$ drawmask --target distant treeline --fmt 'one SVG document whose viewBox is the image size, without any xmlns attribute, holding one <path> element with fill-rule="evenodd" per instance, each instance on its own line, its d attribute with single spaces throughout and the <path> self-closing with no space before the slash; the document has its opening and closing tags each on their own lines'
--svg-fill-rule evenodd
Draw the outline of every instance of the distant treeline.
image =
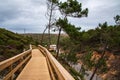
<svg viewBox="0 0 120 80">
<path fill-rule="evenodd" d="M 32 37 L 32 39 L 40 43 L 38 44 L 41 44 L 42 35 L 44 34 L 41 33 L 28 33 L 24 34 L 20 34 L 27 37 Z M 57 38 L 58 34 L 50 34 L 51 40 L 51 44 L 56 44 L 57 40 Z M 43 46 L 48 44 L 48 42 L 49 34 L 45 33 L 44 36 L 42 46 L 43 44 Z M 66 34 L 62 34 L 61 37 L 63 38 L 67 36 Z"/>
</svg>

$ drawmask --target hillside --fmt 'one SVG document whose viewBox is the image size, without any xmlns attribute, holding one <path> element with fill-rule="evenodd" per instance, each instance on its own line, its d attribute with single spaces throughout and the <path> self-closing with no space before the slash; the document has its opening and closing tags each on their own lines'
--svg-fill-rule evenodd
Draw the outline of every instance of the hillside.
<svg viewBox="0 0 120 80">
<path fill-rule="evenodd" d="M 42 35 L 43 34 L 37 33 L 28 33 L 24 34 L 20 34 L 27 37 L 32 37 L 32 38 L 40 43 L 41 43 Z M 51 34 L 51 44 L 56 44 L 57 40 L 58 34 Z M 45 45 L 48 43 L 48 37 L 50 36 L 46 33 L 45 35 L 44 33 L 43 42 Z M 69 35 L 65 34 L 61 34 L 61 39 L 65 38 L 65 37 Z"/>
<path fill-rule="evenodd" d="M 22 36 L 22 35 L 15 33 L 12 32 L 2 28 L 0 28 L 0 61 L 4 60 L 5 59 L 9 58 L 20 53 L 25 49 L 28 49 L 29 48 L 29 44 L 32 43 L 34 43 L 32 39 L 33 38 L 27 37 L 27 38 Z"/>
<path fill-rule="evenodd" d="M 82 64 L 82 68 L 79 70 L 81 71 L 80 73 L 84 75 L 85 75 L 85 71 L 91 71 L 95 73 L 102 78 L 104 79 L 102 80 L 120 80 L 120 62 L 119 64 L 120 58 L 120 25 L 107 25 L 107 22 L 98 25 L 100 26 L 94 29 L 91 29 L 87 31 L 83 31 L 77 32 L 79 31 L 75 30 L 72 32 L 69 30 L 65 31 L 68 33 L 69 37 L 70 38 L 66 38 L 60 41 L 60 47 L 64 52 L 64 54 L 60 55 L 63 57 L 61 58 L 68 61 L 66 62 L 73 63 L 78 63 L 78 61 Z M 70 28 L 71 29 L 72 29 L 72 27 Z M 69 28 L 69 26 L 67 27 Z"/>
</svg>

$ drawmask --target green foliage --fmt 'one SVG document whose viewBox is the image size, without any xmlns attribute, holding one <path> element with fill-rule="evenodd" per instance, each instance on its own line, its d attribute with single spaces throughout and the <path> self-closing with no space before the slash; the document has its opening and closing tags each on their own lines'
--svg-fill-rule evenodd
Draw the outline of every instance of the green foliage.
<svg viewBox="0 0 120 80">
<path fill-rule="evenodd" d="M 108 70 L 106 62 L 106 59 L 104 58 L 102 58 L 97 65 L 99 65 L 99 67 L 98 72 L 101 73 L 106 73 Z"/>
<path fill-rule="evenodd" d="M 32 44 L 36 45 L 34 42 L 34 41 L 38 43 L 37 44 L 41 42 L 42 34 L 23 34 L 23 36 L 24 36 L 28 39 L 26 40 L 25 38 L 26 41 L 31 43 Z M 57 39 L 56 41 L 57 35 L 55 34 L 51 34 L 51 44 L 56 44 L 56 43 Z M 43 44 L 40 44 L 44 46 L 48 44 L 48 37 L 49 35 L 48 34 L 44 34 L 44 37 Z M 30 42 L 33 41 L 32 43 Z M 63 37 L 62 35 L 61 37 Z"/>
<path fill-rule="evenodd" d="M 69 35 L 71 39 L 75 40 L 76 38 L 78 41 L 79 36 L 77 35 L 79 35 L 78 28 L 75 28 L 75 26 L 69 23 L 68 22 L 67 17 L 69 16 L 70 17 L 74 17 L 78 18 L 82 17 L 86 17 L 88 13 L 88 9 L 87 8 L 84 10 L 82 10 L 81 6 L 81 2 L 80 4 L 77 0 L 68 0 L 65 2 L 61 2 L 58 4 L 59 10 L 60 11 L 63 16 L 64 14 L 64 19 L 59 18 L 55 23 L 58 28 L 59 28 L 59 32 L 57 44 L 57 51 L 60 51 L 59 50 L 59 42 L 60 38 L 61 30 L 62 29 Z M 57 52 L 57 57 L 58 55 L 59 52 Z M 74 36 L 75 35 L 77 36 Z"/>
<path fill-rule="evenodd" d="M 100 75 L 100 73 L 106 73 L 108 70 L 106 62 L 106 58 L 105 57 L 100 60 L 96 61 L 95 57 L 93 60 L 92 57 L 94 55 L 92 51 L 90 51 L 90 52 L 84 55 L 81 59 L 84 64 L 85 69 L 86 69 L 90 70 L 95 68 L 97 65 L 98 69 L 97 71 Z"/>
<path fill-rule="evenodd" d="M 57 25 L 60 25 L 63 29 L 69 36 L 70 38 L 73 42 L 74 43 L 82 47 L 82 49 L 84 49 L 88 48 L 88 47 L 93 49 L 93 48 L 97 49 L 107 42 L 108 44 L 109 51 L 110 50 L 118 50 L 120 47 L 120 36 L 119 38 L 120 34 L 120 26 L 113 25 L 112 27 L 112 25 L 108 26 L 107 22 L 103 23 L 104 24 L 99 24 L 99 27 L 95 28 L 97 29 L 93 29 L 86 31 L 78 32 L 80 31 L 76 29 L 74 25 L 72 25 L 69 23 L 68 22 L 66 18 L 65 20 L 59 19 L 57 23 Z M 61 24 L 63 23 L 64 25 Z"/>
<path fill-rule="evenodd" d="M 90 34 L 88 33 L 84 33 L 82 36 L 83 41 L 85 41 L 89 39 L 90 39 Z"/>
<path fill-rule="evenodd" d="M 84 55 L 82 59 L 85 65 L 86 65 L 86 69 L 90 69 L 95 66 L 95 61 L 93 60 L 91 60 L 93 53 L 92 55 L 92 51 L 90 51 L 90 52 L 85 55 Z"/>
<path fill-rule="evenodd" d="M 120 15 L 116 15 L 114 18 L 116 24 L 119 25 L 120 25 Z"/>
<path fill-rule="evenodd" d="M 82 4 L 80 3 L 76 0 L 67 0 L 67 2 L 62 2 L 64 3 L 60 2 L 59 5 L 60 12 L 64 15 L 65 15 L 73 17 L 80 17 L 87 16 L 88 13 L 88 9 L 87 8 L 83 10 L 82 9 Z"/>
<path fill-rule="evenodd" d="M 54 4 L 58 4 L 58 0 L 47 0 L 50 2 Z"/>
<path fill-rule="evenodd" d="M 66 24 L 63 28 L 63 30 L 66 30 L 66 32 L 69 36 L 68 38 L 62 39 L 60 44 L 63 48 L 63 49 L 67 50 L 67 53 L 69 50 L 69 54 L 67 58 L 69 59 L 67 60 L 74 63 L 74 61 L 75 63 L 77 59 L 76 57 L 76 53 L 77 53 L 81 52 L 80 53 L 84 52 L 83 53 L 82 55 L 85 55 L 81 57 L 83 58 L 80 58 L 82 61 L 84 65 L 84 68 L 87 69 L 92 70 L 90 69 L 95 69 L 95 68 L 97 64 L 99 68 L 97 69 L 97 73 L 99 74 L 103 74 L 107 72 L 109 71 L 107 70 L 109 70 L 107 65 L 106 62 L 107 61 L 105 57 L 100 60 L 100 62 L 96 61 L 96 59 L 91 59 L 93 55 L 91 51 L 89 50 L 97 50 L 99 51 L 102 46 L 103 49 L 103 45 L 107 43 L 108 45 L 106 50 L 110 51 L 115 54 L 120 55 L 120 27 L 119 25 L 111 25 L 109 26 L 106 21 L 105 23 L 101 24 L 98 25 L 100 26 L 95 29 L 93 29 L 86 31 L 77 32 L 78 35 L 75 35 L 74 29 L 76 28 L 74 27 L 72 28 L 74 28 L 72 32 L 70 33 L 72 34 L 71 36 L 69 32 L 67 32 L 66 28 Z M 76 46 L 76 42 L 78 42 L 77 44 Z M 82 48 L 82 49 L 79 48 L 83 47 Z M 70 31 L 69 29 L 68 31 Z M 117 52 L 119 53 L 116 53 Z"/>
<path fill-rule="evenodd" d="M 84 80 L 84 75 L 81 74 L 76 71 L 72 68 L 69 68 L 71 75 L 76 79 L 74 80 L 79 80 L 78 76 L 79 77 L 80 77 L 81 80 Z"/>
<path fill-rule="evenodd" d="M 71 38 L 66 37 L 64 39 L 63 37 L 60 41 L 60 45 L 61 47 L 64 51 L 73 49 L 72 45 L 73 46 L 75 46 L 74 43 L 69 39 Z M 71 46 L 70 47 L 70 45 L 71 45 Z"/>
<path fill-rule="evenodd" d="M 71 39 L 76 40 L 77 39 L 78 41 L 79 37 L 79 29 L 77 28 L 73 25 L 67 22 L 69 21 L 66 19 L 62 19 L 60 17 L 56 23 L 56 26 L 60 26 L 63 30 L 64 31 L 68 34 Z"/>
<path fill-rule="evenodd" d="M 65 55 L 63 55 L 61 54 L 58 60 L 60 61 L 60 62 L 67 71 L 73 76 L 75 80 L 79 80 L 80 77 L 81 80 L 85 80 L 84 77 L 84 75 L 76 71 L 76 70 L 69 66 L 67 62 L 65 61 L 67 60 L 64 60 Z M 78 79 L 78 77 L 79 77 L 79 78 Z"/>
<path fill-rule="evenodd" d="M 74 53 L 69 53 L 67 56 L 67 60 L 73 63 L 76 63 L 77 61 L 76 54 Z"/>
<path fill-rule="evenodd" d="M 14 56 L 20 53 L 20 51 L 16 49 L 5 49 L 4 53 L 3 54 L 4 58 L 6 58 L 6 59 Z"/>
<path fill-rule="evenodd" d="M 28 49 L 30 43 L 35 43 L 31 38 L 27 37 L 27 38 L 23 36 L 16 33 L 14 33 L 5 29 L 0 28 L 0 55 L 4 57 L 5 58 L 9 58 L 22 52 L 23 52 L 23 49 L 27 48 Z"/>
</svg>

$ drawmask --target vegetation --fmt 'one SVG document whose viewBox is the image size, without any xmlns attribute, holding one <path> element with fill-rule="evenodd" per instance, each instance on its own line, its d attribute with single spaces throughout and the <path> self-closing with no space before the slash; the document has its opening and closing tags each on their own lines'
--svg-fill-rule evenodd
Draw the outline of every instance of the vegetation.
<svg viewBox="0 0 120 80">
<path fill-rule="evenodd" d="M 107 47 L 107 50 L 108 48 L 111 52 L 112 50 L 115 54 L 115 50 L 117 52 L 119 50 L 120 46 L 120 36 L 119 38 L 120 34 L 120 26 L 115 26 L 117 25 L 111 26 L 113 25 L 108 26 L 106 22 L 100 25 L 100 26 L 95 29 L 92 29 L 87 31 L 77 32 L 79 31 L 74 32 L 76 31 L 71 31 L 69 28 L 68 30 L 65 28 L 67 31 L 66 31 L 70 38 L 75 44 L 78 43 L 80 44 L 78 45 L 82 47 L 79 48 L 79 51 L 83 51 L 87 49 L 88 49 L 88 47 L 92 49 L 97 50 L 98 50 L 101 46 L 102 48 L 107 41 L 108 46 Z M 71 27 L 74 28 L 74 26 Z M 74 30 L 73 28 L 72 30 Z"/>
<path fill-rule="evenodd" d="M 56 8 L 58 4 L 58 0 L 47 0 L 47 12 L 46 16 L 48 19 L 49 20 L 47 25 L 43 32 L 41 40 L 41 44 L 43 44 L 43 41 L 45 32 L 47 29 L 48 27 L 48 36 L 49 34 L 48 39 L 48 49 L 50 47 L 52 39 L 51 41 L 51 37 L 50 30 L 51 29 L 55 20 L 55 14 Z"/>
<path fill-rule="evenodd" d="M 41 41 L 43 34 L 30 33 L 28 34 L 23 34 L 21 35 L 28 37 L 26 36 L 31 37 L 36 41 L 40 43 L 41 43 Z M 41 45 L 44 46 L 48 45 L 46 46 L 48 46 L 49 41 L 48 40 L 49 34 L 45 33 L 47 34 L 44 34 L 44 40 L 43 40 Z M 56 44 L 57 40 L 56 39 L 58 35 L 56 34 L 51 34 L 51 44 Z M 63 38 L 67 36 L 68 35 L 63 35 L 65 34 L 61 35 L 61 38 Z"/>
<path fill-rule="evenodd" d="M 76 80 L 78 79 L 78 75 L 82 80 L 84 76 L 85 75 L 80 75 L 85 73 L 85 70 L 88 70 L 93 71 L 93 75 L 92 75 L 90 80 L 92 80 L 94 76 L 94 74 L 103 75 L 106 73 L 111 74 L 110 76 L 114 77 L 114 79 L 112 78 L 110 79 L 114 80 L 118 80 L 120 79 L 119 74 L 120 76 L 120 68 L 119 70 L 120 64 L 119 62 L 120 58 L 120 15 L 116 15 L 114 18 L 116 25 L 108 25 L 107 22 L 102 23 L 98 24 L 98 27 L 94 29 L 91 29 L 87 31 L 80 31 L 81 27 L 77 27 L 69 22 L 68 17 L 78 18 L 87 17 L 88 15 L 88 9 L 82 9 L 82 4 L 80 3 L 76 0 L 68 0 L 64 2 L 60 2 L 59 0 L 47 0 L 47 9 L 48 7 L 47 15 L 49 20 L 47 25 L 42 35 L 36 34 L 38 35 L 30 34 L 25 34 L 22 36 L 16 33 L 16 34 L 7 30 L 3 29 L 0 29 L 0 59 L 1 57 L 1 56 L 5 59 L 13 56 L 21 52 L 25 49 L 27 49 L 29 44 L 31 43 L 36 45 L 39 44 L 40 41 L 42 45 L 49 47 L 50 44 L 56 44 L 57 42 L 57 59 L 64 62 L 61 62 L 66 64 L 63 64 L 74 77 Z M 68 63 L 69 62 L 74 64 L 79 62 L 80 61 L 82 66 L 81 73 L 76 72 L 76 71 L 69 66 Z M 54 27 L 57 28 L 59 30 L 59 34 L 57 35 L 51 35 L 50 33 L 50 29 Z M 55 19 L 55 17 L 53 15 L 54 10 L 56 10 L 56 6 L 62 17 L 60 17 L 57 19 Z M 61 31 L 63 31 L 69 36 L 61 38 Z M 58 59 L 58 57 L 60 47 L 64 52 L 64 54 L 61 54 Z M 47 29 L 48 27 L 48 34 L 46 35 L 44 34 Z M 43 38 L 45 35 L 45 40 L 43 40 Z M 48 41 L 44 41 L 47 40 L 48 38 Z M 33 39 L 34 37 L 34 41 Z M 41 37 L 41 41 L 40 39 Z M 57 41 L 56 39 L 57 37 Z M 112 59 L 111 57 L 112 55 Z"/>
<path fill-rule="evenodd" d="M 84 75 L 78 72 L 69 65 L 67 61 L 65 61 L 64 57 L 65 59 L 65 55 L 61 54 L 60 54 L 58 59 L 60 62 L 69 73 L 73 76 L 75 80 L 81 80 L 79 79 L 84 80 L 85 80 L 84 77 Z"/>
<path fill-rule="evenodd" d="M 67 18 L 67 17 L 71 17 L 76 18 L 86 17 L 88 13 L 88 9 L 87 8 L 83 10 L 82 9 L 81 3 L 80 3 L 76 0 L 68 0 L 65 2 L 60 2 L 58 3 L 58 7 L 60 12 L 63 17 L 63 18 L 64 19 L 60 18 L 55 22 L 55 26 L 58 27 L 59 31 L 57 43 L 57 53 L 56 57 L 58 57 L 59 53 L 59 47 L 60 37 L 62 29 L 65 31 L 67 30 L 64 30 L 65 28 L 71 26 L 75 26 L 70 24 L 69 25 Z M 75 27 L 71 29 L 72 30 L 73 29 L 73 31 Z M 67 28 L 68 30 L 71 28 Z"/>
<path fill-rule="evenodd" d="M 23 52 L 23 50 L 29 49 L 29 44 L 35 44 L 35 40 L 34 42 L 33 39 L 30 37 L 25 37 L 16 33 L 14 33 L 5 29 L 0 28 L 0 61 L 1 61 L 5 59 L 9 58 L 22 52 Z"/>
<path fill-rule="evenodd" d="M 108 25 L 106 21 L 105 23 L 101 24 L 99 24 L 97 28 L 86 31 L 79 31 L 74 27 L 76 26 L 63 27 L 63 28 L 65 31 L 69 36 L 70 37 L 61 40 L 60 43 L 61 48 L 66 52 L 68 57 L 67 60 L 70 61 L 74 62 L 80 60 L 81 60 L 83 65 L 85 69 L 93 70 L 95 69 L 97 70 L 93 73 L 103 74 L 108 73 L 111 71 L 111 73 L 113 68 L 109 68 L 107 65 L 108 63 L 106 62 L 110 62 L 109 58 L 111 54 L 110 53 L 115 56 L 119 56 L 115 59 L 119 59 L 120 51 L 120 25 L 117 24 L 119 23 L 118 21 L 116 25 Z M 114 76 L 116 75 L 119 75 L 120 70 L 118 70 L 114 68 L 114 69 L 116 72 L 116 74 L 114 75 L 113 74 L 111 75 L 115 77 L 114 78 L 114 79 L 118 79 L 118 78 Z M 96 55 L 95 53 L 94 55 L 94 50 L 95 51 L 98 53 L 99 57 L 92 57 Z M 83 56 L 77 57 L 78 54 Z M 113 61 L 114 62 L 117 64 L 114 58 Z M 120 65 L 116 65 L 119 67 Z M 64 23 L 67 25 L 69 24 Z M 112 64 L 108 64 L 111 65 L 112 67 Z M 90 79 L 92 80 L 92 78 Z M 116 22 L 116 19 L 115 20 Z M 119 22 L 119 19 L 118 20 Z"/>
<path fill-rule="evenodd" d="M 116 24 L 119 25 L 120 25 L 120 15 L 116 15 L 114 18 Z"/>
</svg>

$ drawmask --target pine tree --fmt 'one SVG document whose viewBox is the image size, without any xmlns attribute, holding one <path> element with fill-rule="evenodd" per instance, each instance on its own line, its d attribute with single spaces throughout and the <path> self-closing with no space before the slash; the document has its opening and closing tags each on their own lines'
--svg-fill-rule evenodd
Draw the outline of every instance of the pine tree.
<svg viewBox="0 0 120 80">
<path fill-rule="evenodd" d="M 68 0 L 65 2 L 59 2 L 59 10 L 63 16 L 64 16 L 63 21 L 67 20 L 68 15 L 70 17 L 78 18 L 85 17 L 89 16 L 88 15 L 88 9 L 87 8 L 83 10 L 82 9 L 82 4 L 80 3 L 76 0 Z M 59 44 L 60 36 L 62 29 L 64 25 L 61 25 L 61 23 L 56 25 L 58 26 L 56 27 L 59 27 L 59 33 L 57 43 L 57 53 L 56 57 L 58 57 L 59 51 Z M 59 19 L 57 22 L 60 21 Z M 69 24 L 68 21 L 67 24 Z M 68 30 L 69 30 L 69 29 L 68 28 Z"/>
<path fill-rule="evenodd" d="M 47 17 L 49 21 L 48 20 L 48 25 L 46 25 L 46 27 L 43 32 L 41 42 L 42 45 L 44 36 L 46 30 L 48 29 L 48 34 L 49 36 L 48 39 L 49 37 L 48 41 L 49 39 L 48 46 L 49 48 L 51 43 L 50 30 L 51 28 L 55 18 L 55 16 L 53 15 L 56 15 L 52 13 L 54 13 L 56 8 L 58 4 L 58 0 L 47 0 L 47 12 L 46 17 Z"/>
</svg>

